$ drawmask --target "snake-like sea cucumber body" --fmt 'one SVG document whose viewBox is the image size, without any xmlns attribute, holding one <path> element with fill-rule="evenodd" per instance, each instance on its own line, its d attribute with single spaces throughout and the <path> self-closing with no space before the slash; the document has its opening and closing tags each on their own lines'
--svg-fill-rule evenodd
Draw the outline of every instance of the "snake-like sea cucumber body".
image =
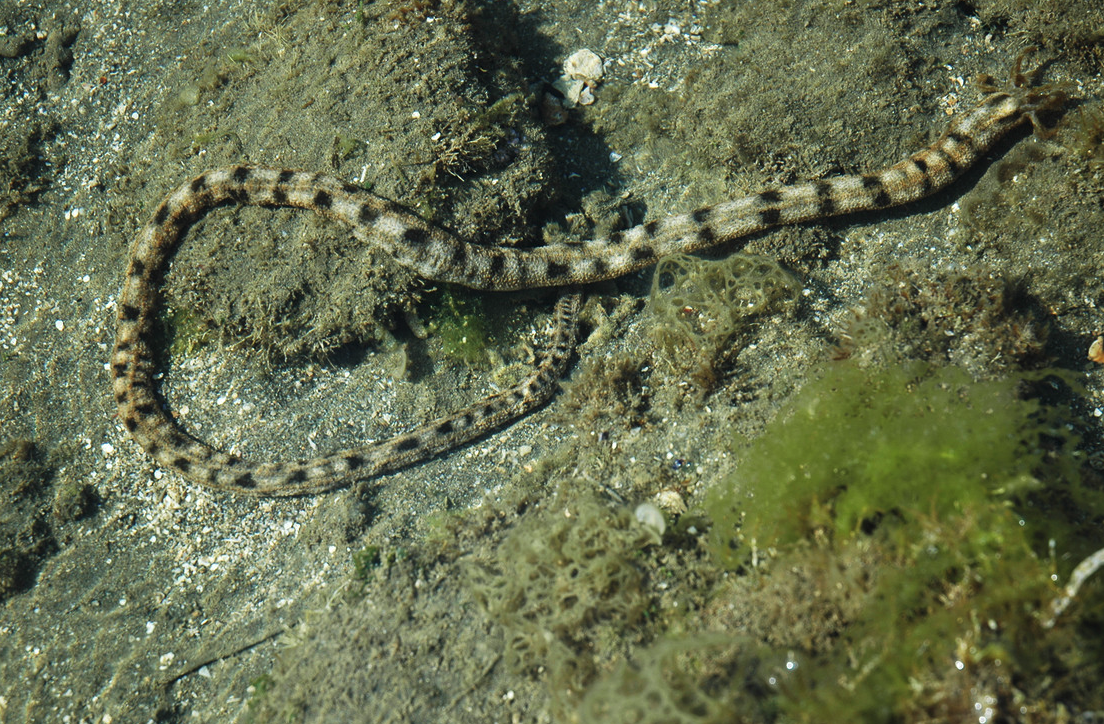
<svg viewBox="0 0 1104 724">
<path fill-rule="evenodd" d="M 385 249 L 396 261 L 428 279 L 494 291 L 578 285 L 617 277 L 651 264 L 664 255 L 696 251 L 780 225 L 905 204 L 947 187 L 1011 129 L 1029 120 L 1040 133 L 1046 133 L 1037 115 L 1061 106 L 1066 96 L 1054 88 L 1029 89 L 1020 70 L 1022 54 L 1013 67 L 1011 89 L 991 91 L 974 109 L 956 116 L 935 143 L 882 170 L 860 175 L 847 175 L 764 191 L 742 198 L 653 221 L 588 242 L 521 249 L 477 245 L 458 239 L 392 203 L 326 175 L 251 166 L 237 166 L 208 171 L 177 188 L 161 202 L 135 241 L 118 303 L 118 329 L 110 364 L 119 417 L 128 431 L 158 463 L 195 482 L 218 489 L 258 495 L 282 496 L 315 493 L 342 487 L 355 480 L 387 473 L 463 444 L 505 424 L 542 404 L 551 396 L 572 352 L 581 297 L 577 290 L 564 295 L 557 304 L 552 334 L 531 374 L 515 387 L 389 440 L 312 459 L 280 463 L 255 463 L 218 451 L 186 432 L 176 423 L 156 392 L 153 341 L 154 324 L 161 298 L 161 280 L 178 243 L 197 217 L 224 202 L 305 208 L 348 224 L 357 238 Z"/>
</svg>

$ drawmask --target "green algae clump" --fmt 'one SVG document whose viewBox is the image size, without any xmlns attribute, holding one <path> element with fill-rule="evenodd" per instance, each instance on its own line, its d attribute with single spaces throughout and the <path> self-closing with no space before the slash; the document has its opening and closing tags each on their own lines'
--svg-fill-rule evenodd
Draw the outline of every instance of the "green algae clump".
<svg viewBox="0 0 1104 724">
<path fill-rule="evenodd" d="M 488 328 L 488 316 L 481 298 L 475 295 L 445 289 L 430 310 L 428 328 L 440 338 L 443 352 L 448 358 L 459 361 L 470 367 L 479 366 L 487 361 L 489 347 L 491 343 L 491 334 Z"/>
<path fill-rule="evenodd" d="M 1092 516 L 1103 507 L 1100 491 L 1080 478 L 1075 438 L 1052 410 L 1021 393 L 1023 388 L 1048 388 L 1063 375 L 1024 374 L 1001 380 L 975 382 L 963 370 L 913 363 L 874 370 L 840 362 L 826 367 L 800 390 L 758 439 L 744 446 L 734 473 L 707 495 L 706 509 L 713 522 L 708 545 L 720 566 L 744 572 L 715 589 L 711 611 L 743 610 L 745 626 L 776 650 L 788 651 L 792 667 L 773 676 L 769 699 L 786 721 L 966 721 L 980 701 L 1008 714 L 1013 700 L 1022 713 L 1043 714 L 1071 699 L 1095 708 L 1104 704 L 1100 695 L 1084 696 L 1087 682 L 1098 681 L 1104 652 L 1093 630 L 1101 605 L 1052 629 L 1046 622 L 1066 566 L 1102 544 Z"/>
<path fill-rule="evenodd" d="M 932 368 L 920 363 L 870 370 L 846 362 L 830 365 L 800 391 L 758 439 L 744 449 L 735 474 L 708 497 L 707 508 L 715 523 L 711 547 L 726 566 L 738 565 L 743 556 L 734 552 L 742 540 L 761 548 L 789 545 L 816 535 L 839 540 L 873 527 L 885 516 L 904 517 L 921 514 L 943 518 L 990 505 L 999 497 L 1025 492 L 1037 485 L 1033 472 L 1043 462 L 1043 436 L 1053 430 L 1036 419 L 1039 403 L 1018 397 L 1019 378 L 975 382 L 960 368 Z M 747 520 L 736 522 L 746 512 Z"/>
</svg>

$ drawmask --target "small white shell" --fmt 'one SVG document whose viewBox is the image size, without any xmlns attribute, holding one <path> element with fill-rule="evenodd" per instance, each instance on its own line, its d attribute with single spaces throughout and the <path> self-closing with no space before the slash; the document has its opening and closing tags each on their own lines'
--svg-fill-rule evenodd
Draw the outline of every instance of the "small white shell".
<svg viewBox="0 0 1104 724">
<path fill-rule="evenodd" d="M 659 492 L 653 496 L 653 501 L 663 510 L 672 515 L 681 515 L 687 511 L 687 505 L 681 494 L 674 490 L 668 489 Z"/>
<path fill-rule="evenodd" d="M 1104 364 L 1104 336 L 1098 336 L 1096 340 L 1091 345 L 1088 351 L 1088 359 L 1098 363 L 1099 364 Z"/>
<path fill-rule="evenodd" d="M 564 97 L 564 101 L 563 105 L 568 108 L 572 108 L 579 104 L 588 105 L 582 100 L 584 91 L 589 92 L 589 90 L 584 82 L 580 80 L 573 80 L 565 76 L 560 78 L 552 84 L 554 88 L 560 92 Z M 593 103 L 593 97 L 591 94 L 589 102 Z"/>
<path fill-rule="evenodd" d="M 604 71 L 602 59 L 593 51 L 584 48 L 576 51 L 564 61 L 563 68 L 564 75 L 572 79 L 584 81 L 598 81 L 603 77 Z"/>
<path fill-rule="evenodd" d="M 665 533 L 666 523 L 663 514 L 654 504 L 646 502 L 640 504 L 635 508 L 634 515 L 639 522 L 655 531 L 661 536 Z"/>
</svg>

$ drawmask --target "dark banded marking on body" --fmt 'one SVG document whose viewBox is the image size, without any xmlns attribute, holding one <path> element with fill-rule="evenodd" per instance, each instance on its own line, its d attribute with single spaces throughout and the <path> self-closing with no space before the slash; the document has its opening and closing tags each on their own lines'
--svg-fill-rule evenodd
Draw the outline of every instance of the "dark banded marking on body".
<svg viewBox="0 0 1104 724">
<path fill-rule="evenodd" d="M 877 208 L 883 208 L 892 204 L 893 201 L 881 177 L 877 175 L 863 175 L 862 180 L 863 188 L 867 190 L 871 197 L 871 203 Z"/>
<path fill-rule="evenodd" d="M 934 156 L 939 160 L 950 175 L 955 176 L 959 175 L 963 169 L 952 155 L 948 153 L 941 148 L 937 147 L 933 147 L 929 153 Z"/>
<path fill-rule="evenodd" d="M 408 436 L 406 437 L 400 438 L 393 444 L 396 451 L 403 452 L 411 451 L 418 449 L 422 444 L 420 440 L 415 436 Z"/>
<path fill-rule="evenodd" d="M 152 217 L 151 224 L 155 226 L 161 226 L 168 218 L 172 211 L 168 202 L 162 202 Z"/>
<path fill-rule="evenodd" d="M 408 228 L 403 234 L 403 241 L 413 246 L 421 246 L 425 244 L 427 237 L 425 230 L 420 228 Z"/>
<path fill-rule="evenodd" d="M 928 173 L 927 163 L 921 158 L 912 157 L 905 162 L 906 168 L 911 172 L 910 176 L 918 179 L 921 193 L 926 196 L 930 194 L 933 187 L 933 181 L 931 177 Z"/>
<path fill-rule="evenodd" d="M 765 228 L 779 224 L 781 216 L 781 210 L 777 208 L 767 208 L 759 211 L 758 213 L 759 223 Z"/>
<path fill-rule="evenodd" d="M 826 181 L 814 182 L 814 193 L 818 201 L 817 213 L 825 217 L 831 216 L 836 213 L 836 207 L 832 195 L 832 185 Z"/>
<path fill-rule="evenodd" d="M 567 279 L 571 270 L 570 265 L 553 261 L 549 261 L 546 266 L 545 273 L 549 278 L 558 279 Z"/>
<path fill-rule="evenodd" d="M 204 172 L 176 189 L 159 204 L 132 247 L 126 278 L 117 302 L 118 318 L 116 341 L 109 368 L 121 423 L 154 460 L 192 481 L 218 489 L 259 495 L 282 496 L 323 492 L 405 467 L 469 442 L 529 412 L 551 397 L 573 351 L 581 293 L 565 293 L 556 304 L 552 329 L 530 374 L 515 386 L 394 438 L 309 460 L 283 463 L 252 463 L 215 450 L 183 431 L 156 395 L 153 322 L 162 298 L 159 281 L 185 231 L 209 208 L 226 202 L 306 208 L 349 225 L 357 239 L 376 245 L 426 279 L 493 291 L 582 284 L 617 277 L 652 264 L 666 254 L 691 252 L 745 236 L 775 226 L 907 203 L 947 187 L 1012 128 L 1029 121 L 1041 136 L 1047 132 L 1038 117 L 1061 107 L 1066 96 L 1055 87 L 1028 89 L 1020 55 L 1013 67 L 1011 89 L 984 88 L 989 93 L 976 107 L 954 117 L 938 140 L 891 167 L 858 176 L 843 176 L 763 191 L 748 197 L 657 220 L 592 241 L 527 249 L 473 245 L 431 225 L 404 209 L 346 182 L 323 175 L 243 165 Z"/>
</svg>

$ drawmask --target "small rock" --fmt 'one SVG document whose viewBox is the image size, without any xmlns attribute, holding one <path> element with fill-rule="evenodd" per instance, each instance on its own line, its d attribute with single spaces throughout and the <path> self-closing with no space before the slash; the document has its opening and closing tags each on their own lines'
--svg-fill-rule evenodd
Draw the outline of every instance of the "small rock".
<svg viewBox="0 0 1104 724">
<path fill-rule="evenodd" d="M 563 66 L 564 75 L 571 79 L 583 81 L 598 81 L 603 77 L 604 71 L 602 59 L 595 53 L 588 49 L 579 49 L 566 59 Z"/>
</svg>

